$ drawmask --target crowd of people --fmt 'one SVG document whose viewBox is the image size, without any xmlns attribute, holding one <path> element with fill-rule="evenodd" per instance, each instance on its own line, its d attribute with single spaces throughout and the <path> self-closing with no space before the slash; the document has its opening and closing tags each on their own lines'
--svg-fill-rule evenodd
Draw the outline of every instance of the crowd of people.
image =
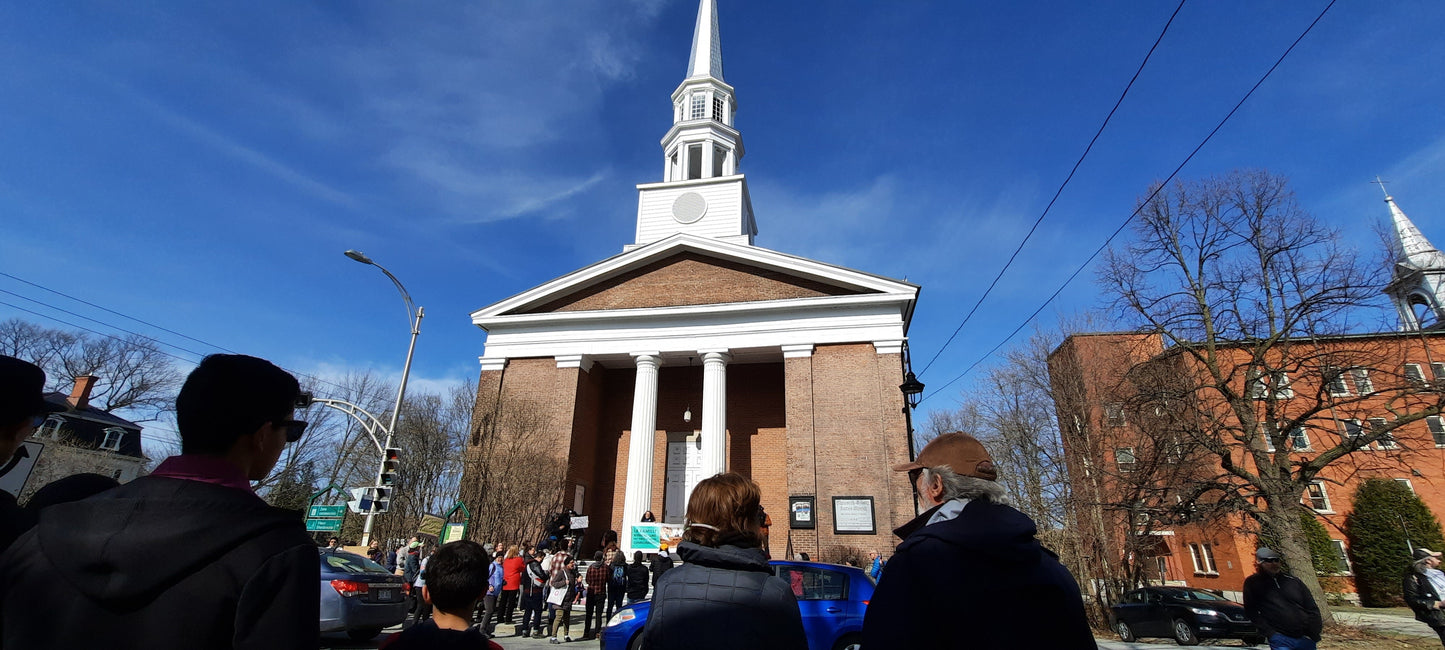
<svg viewBox="0 0 1445 650">
<path fill-rule="evenodd" d="M 310 650 L 318 646 L 318 552 L 295 512 L 269 506 L 250 485 L 270 474 L 286 445 L 298 440 L 308 427 L 294 413 L 308 401 L 294 376 L 267 361 L 242 355 L 211 355 L 189 374 L 174 404 L 182 452 L 161 462 L 151 474 L 123 485 L 82 475 L 54 483 L 35 493 L 23 509 L 8 492 L 0 496 L 0 648 L 167 647 Z M 651 611 L 641 635 L 649 650 L 694 650 L 699 647 L 807 648 L 794 586 L 771 572 L 759 485 L 738 473 L 723 473 L 700 481 L 690 496 L 680 543 L 662 543 L 651 558 L 636 550 L 629 563 L 613 534 L 583 572 L 563 525 L 537 545 L 461 541 L 435 546 L 416 536 L 394 549 L 372 542 L 365 554 L 412 585 L 408 628 L 384 641 L 384 648 L 489 648 L 498 624 L 515 625 L 515 635 L 571 643 L 573 605 L 583 604 L 582 640 L 594 639 L 618 609 L 651 596 Z M 902 540 L 890 557 L 870 551 L 866 571 L 878 582 L 863 620 L 863 647 L 1095 648 L 1077 581 L 1040 542 L 1033 521 L 1009 505 L 990 456 L 979 440 L 958 432 L 940 435 L 896 471 L 906 473 L 925 511 L 893 532 Z M 1321 615 L 1304 584 L 1284 571 L 1277 551 L 1260 548 L 1255 572 L 1243 585 L 1244 607 L 1273 649 L 1311 650 L 1321 635 Z M 0 355 L 0 461 L 6 461 L 55 407 L 43 398 L 45 374 L 31 363 Z M 1401 587 L 1407 604 L 1445 641 L 1445 579 L 1438 553 L 1421 547 Z M 1048 612 L 1048 625 L 1038 625 L 1039 612 Z"/>
</svg>

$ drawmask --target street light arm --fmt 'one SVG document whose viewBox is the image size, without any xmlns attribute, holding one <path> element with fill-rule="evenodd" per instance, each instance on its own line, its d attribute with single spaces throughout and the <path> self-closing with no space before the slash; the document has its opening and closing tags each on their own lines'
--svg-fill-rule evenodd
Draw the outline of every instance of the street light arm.
<svg viewBox="0 0 1445 650">
<path fill-rule="evenodd" d="M 401 295 L 406 305 L 408 322 L 413 326 L 413 330 L 419 327 L 417 309 L 409 293 L 401 282 L 388 270 L 379 264 L 372 262 L 372 265 L 375 266 L 385 274 L 393 283 Z"/>
<path fill-rule="evenodd" d="M 311 403 L 329 407 L 347 413 L 359 422 L 376 447 L 379 453 L 384 453 L 383 443 L 377 438 L 375 430 L 385 430 L 385 425 L 379 418 L 357 405 L 343 400 L 323 398 L 312 398 Z"/>
</svg>

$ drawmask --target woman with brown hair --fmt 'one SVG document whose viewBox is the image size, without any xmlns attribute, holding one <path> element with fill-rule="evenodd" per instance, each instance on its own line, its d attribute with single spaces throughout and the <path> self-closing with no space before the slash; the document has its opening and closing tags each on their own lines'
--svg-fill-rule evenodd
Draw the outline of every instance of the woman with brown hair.
<svg viewBox="0 0 1445 650">
<path fill-rule="evenodd" d="M 799 650 L 808 647 L 796 599 L 786 581 L 773 576 L 761 544 L 759 487 L 752 480 L 735 473 L 725 473 L 701 481 L 692 492 L 687 505 L 686 526 L 676 553 L 684 563 L 662 575 L 655 585 L 651 608 L 643 633 L 643 646 L 651 650 L 691 650 L 701 646 Z"/>
</svg>

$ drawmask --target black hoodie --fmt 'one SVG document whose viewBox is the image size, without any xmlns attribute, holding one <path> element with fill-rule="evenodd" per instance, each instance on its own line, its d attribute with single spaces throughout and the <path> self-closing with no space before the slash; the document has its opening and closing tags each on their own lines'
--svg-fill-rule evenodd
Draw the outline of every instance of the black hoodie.
<svg viewBox="0 0 1445 650">
<path fill-rule="evenodd" d="M 253 494 L 234 488 L 175 478 L 145 477 L 83 501 L 55 505 L 42 511 L 38 526 L 20 538 L 0 560 L 0 646 L 11 649 L 102 647 L 109 648 L 198 648 L 315 649 L 319 642 L 319 564 L 316 546 L 306 535 L 299 512 L 270 507 Z"/>
<path fill-rule="evenodd" d="M 1063 650 L 1096 648 L 1085 614 L 1077 583 L 1053 553 L 1043 548 L 1035 538 L 1036 526 L 1027 516 L 1010 507 L 983 500 L 971 500 L 955 518 L 927 524 L 942 506 L 934 507 L 894 532 L 904 539 L 886 565 L 867 608 L 863 631 L 863 646 L 872 650 L 891 648 L 1033 648 Z"/>
</svg>

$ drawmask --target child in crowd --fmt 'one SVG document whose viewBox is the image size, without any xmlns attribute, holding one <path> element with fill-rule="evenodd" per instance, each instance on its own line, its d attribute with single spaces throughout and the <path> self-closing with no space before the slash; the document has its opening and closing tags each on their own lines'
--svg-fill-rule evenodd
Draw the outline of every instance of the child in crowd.
<svg viewBox="0 0 1445 650">
<path fill-rule="evenodd" d="M 500 650 L 500 646 L 488 641 L 481 628 L 471 626 L 471 616 L 476 604 L 487 588 L 487 569 L 490 559 L 480 545 L 470 541 L 458 541 L 443 545 L 429 557 L 423 576 L 422 598 L 434 609 L 430 620 L 413 626 L 388 638 L 380 647 L 389 650 L 433 649 L 446 650 Z"/>
</svg>

